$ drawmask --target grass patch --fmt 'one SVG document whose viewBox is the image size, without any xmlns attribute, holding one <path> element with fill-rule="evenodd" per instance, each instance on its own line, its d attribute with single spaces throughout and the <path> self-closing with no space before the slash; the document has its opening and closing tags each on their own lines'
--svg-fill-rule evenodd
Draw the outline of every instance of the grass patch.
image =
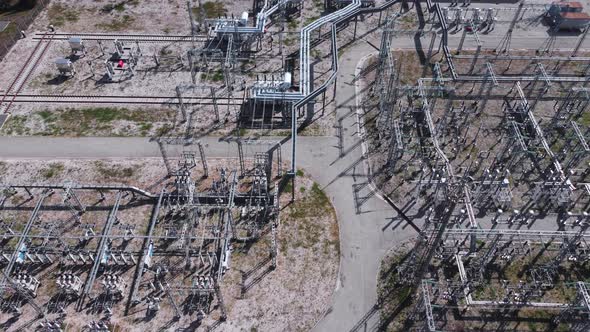
<svg viewBox="0 0 590 332">
<path fill-rule="evenodd" d="M 35 114 L 44 125 L 45 130 L 38 134 L 48 136 L 58 136 L 62 135 L 81 136 L 95 135 L 101 133 L 112 134 L 113 126 L 119 121 L 133 122 L 136 126 L 127 126 L 129 129 L 134 128 L 143 135 L 147 135 L 153 127 L 153 122 L 158 122 L 171 116 L 171 110 L 147 110 L 107 107 L 92 107 L 94 108 L 76 109 L 59 109 L 51 111 L 47 110 L 42 111 Z"/>
<path fill-rule="evenodd" d="M 241 137 L 242 137 L 246 135 L 247 135 L 248 131 L 246 128 L 239 128 L 237 131 L 237 135 Z"/>
<path fill-rule="evenodd" d="M 83 117 L 90 120 L 95 120 L 95 121 L 104 123 L 113 121 L 119 119 L 130 119 L 130 117 L 125 115 L 130 111 L 124 108 L 118 109 L 120 108 L 91 108 L 89 109 L 83 109 L 81 112 Z"/>
<path fill-rule="evenodd" d="M 19 205 L 25 201 L 26 200 L 24 196 L 16 194 L 11 196 L 11 203 L 14 205 Z"/>
<path fill-rule="evenodd" d="M 284 187 L 283 188 L 283 192 L 287 193 L 291 193 L 293 189 L 292 181 L 291 180 L 287 180 Z"/>
<path fill-rule="evenodd" d="M 410 29 L 410 28 L 415 26 L 417 22 L 417 18 L 413 13 L 409 12 L 408 13 L 400 18 L 399 21 L 404 29 Z"/>
<path fill-rule="evenodd" d="M 579 122 L 579 124 L 586 127 L 590 126 L 590 112 L 586 111 L 587 112 L 583 112 L 578 122 Z"/>
<path fill-rule="evenodd" d="M 396 320 L 383 327 L 386 331 L 397 331 L 402 330 L 402 324 L 398 322 L 403 322 L 407 316 L 412 300 L 412 287 L 401 284 L 397 273 L 396 272 L 397 268 L 402 262 L 408 253 L 407 249 L 403 247 L 394 253 L 388 255 L 383 259 L 379 273 L 377 286 L 378 302 L 381 303 L 381 316 L 383 321 L 387 321 L 391 317 L 392 313 L 397 311 Z"/>
<path fill-rule="evenodd" d="M 100 12 L 104 14 L 108 14 L 114 11 L 121 12 L 122 12 L 126 9 L 126 5 L 129 5 L 136 6 L 139 4 L 139 0 L 128 0 L 126 1 L 122 1 L 117 3 L 104 5 L 100 10 Z"/>
<path fill-rule="evenodd" d="M 25 135 L 29 134 L 30 130 L 25 126 L 27 117 L 22 115 L 12 115 L 5 124 L 2 130 L 5 134 L 10 135 Z"/>
<path fill-rule="evenodd" d="M 42 120 L 45 122 L 53 122 L 57 119 L 56 118 L 52 112 L 48 111 L 42 111 L 37 114 L 42 118 Z"/>
<path fill-rule="evenodd" d="M 102 176 L 106 178 L 112 178 L 116 179 L 127 178 L 132 177 L 135 173 L 135 169 L 131 167 L 123 167 L 109 166 L 105 165 L 102 161 L 96 161 L 95 164 L 96 171 Z"/>
<path fill-rule="evenodd" d="M 5 36 L 11 35 L 17 31 L 17 27 L 14 23 L 10 22 L 5 28 L 1 33 L 0 31 L 0 37 Z"/>
<path fill-rule="evenodd" d="M 297 29 L 298 25 L 298 22 L 295 20 L 290 20 L 287 24 L 288 30 L 293 30 Z"/>
<path fill-rule="evenodd" d="M 305 20 L 303 25 L 306 26 L 312 23 L 317 20 L 322 16 L 318 15 L 317 16 L 313 16 L 308 18 Z"/>
<path fill-rule="evenodd" d="M 325 135 L 325 131 L 320 124 L 316 122 L 317 123 L 312 123 L 312 124 L 305 127 L 301 130 L 299 135 L 302 136 L 320 136 Z"/>
<path fill-rule="evenodd" d="M 332 210 L 330 202 L 327 196 L 317 183 L 314 183 L 306 196 L 296 202 L 291 209 L 291 217 L 295 219 L 312 218 L 323 215 Z M 287 192 L 287 187 L 285 185 L 285 192 Z"/>
<path fill-rule="evenodd" d="M 135 22 L 134 18 L 128 15 L 125 15 L 120 18 L 116 18 L 112 19 L 112 21 L 108 23 L 101 23 L 94 25 L 98 28 L 109 31 L 119 31 L 129 29 L 130 26 Z"/>
<path fill-rule="evenodd" d="M 41 176 L 45 179 L 49 179 L 54 177 L 58 175 L 63 172 L 65 166 L 61 163 L 52 163 L 47 168 L 40 171 Z"/>
<path fill-rule="evenodd" d="M 337 250 L 340 245 L 334 240 L 330 239 L 324 240 L 325 230 L 320 223 L 317 222 L 317 218 L 330 215 L 335 219 L 335 214 L 333 209 L 327 196 L 317 183 L 313 183 L 310 190 L 300 190 L 300 192 L 304 192 L 305 196 L 295 201 L 289 208 L 287 213 L 290 220 L 295 223 L 299 235 L 293 245 L 294 248 L 302 247 L 308 249 L 318 245 L 322 245 L 326 254 L 329 254 L 329 245 L 338 245 Z M 284 188 L 286 193 L 292 189 L 292 184 L 289 180 Z"/>
<path fill-rule="evenodd" d="M 201 79 L 213 82 L 220 82 L 224 80 L 224 74 L 222 70 L 217 70 L 209 74 L 204 74 L 206 73 L 201 74 Z"/>
<path fill-rule="evenodd" d="M 219 2 L 211 1 L 205 1 L 201 7 L 196 7 L 192 8 L 193 13 L 196 20 L 207 19 L 217 18 L 223 16 L 227 14 L 227 10 L 223 3 Z"/>
<path fill-rule="evenodd" d="M 139 127 L 140 130 L 142 135 L 145 136 L 146 136 L 148 132 L 152 129 L 153 125 L 152 123 L 141 123 Z"/>
<path fill-rule="evenodd" d="M 156 136 L 162 136 L 166 134 L 172 130 L 173 128 L 173 126 L 169 124 L 165 124 L 163 125 L 157 129 L 156 134 Z"/>
<path fill-rule="evenodd" d="M 79 21 L 79 11 L 71 7 L 59 4 L 53 4 L 48 10 L 48 17 L 50 24 L 51 24 L 57 27 L 62 27 L 67 23 L 71 23 Z"/>
</svg>

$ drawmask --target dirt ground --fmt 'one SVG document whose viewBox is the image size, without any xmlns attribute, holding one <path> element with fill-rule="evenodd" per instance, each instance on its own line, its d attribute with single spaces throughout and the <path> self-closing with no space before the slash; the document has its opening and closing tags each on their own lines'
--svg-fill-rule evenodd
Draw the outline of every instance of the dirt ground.
<svg viewBox="0 0 590 332">
<path fill-rule="evenodd" d="M 296 203 L 290 203 L 287 195 L 281 197 L 281 216 L 278 231 L 278 256 L 276 269 L 270 269 L 270 235 L 263 235 L 257 242 L 245 244 L 234 243 L 231 265 L 222 282 L 222 292 L 228 311 L 228 320 L 222 324 L 214 320 L 219 317 L 219 310 L 215 310 L 201 322 L 201 328 L 210 327 L 225 331 L 261 330 L 268 331 L 295 331 L 308 330 L 318 320 L 329 305 L 335 285 L 339 259 L 338 227 L 334 211 L 328 199 L 314 182 L 300 171 Z M 165 168 L 161 159 L 131 159 L 127 160 L 52 160 L 42 161 L 5 160 L 0 162 L 0 183 L 36 183 L 59 184 L 69 180 L 79 183 L 112 184 L 120 183 L 145 188 L 152 192 L 158 192 L 165 182 Z M 165 301 L 156 318 L 146 319 L 144 304 L 140 305 L 127 316 L 118 316 L 124 307 L 126 299 L 114 307 L 115 314 L 111 319 L 112 328 L 128 331 L 151 330 L 155 328 L 197 328 L 195 315 L 186 315 L 177 321 L 170 321 L 172 308 Z M 143 233 L 150 218 L 151 205 L 141 205 L 121 210 L 118 215 L 123 225 L 128 225 Z M 49 305 L 54 283 L 52 269 L 48 269 L 36 276 L 43 282 L 35 300 L 43 306 Z M 91 320 L 97 321 L 102 317 L 86 311 L 66 316 L 65 330 L 80 330 Z M 10 331 L 22 327 L 33 314 L 31 306 L 24 305 L 21 319 L 13 321 L 10 315 L 2 314 L 1 327 Z M 44 210 L 40 227 L 50 220 L 67 220 L 72 215 L 68 212 L 51 213 Z M 237 160 L 216 160 L 209 161 L 209 168 L 214 173 L 221 167 L 238 167 Z M 102 222 L 107 219 L 106 211 L 89 213 L 82 216 L 82 224 L 91 221 Z M 7 210 L 2 213 L 4 218 L 22 223 L 26 222 L 27 214 Z M 26 202 L 26 194 L 12 196 L 9 204 L 24 204 L 30 207 L 35 204 L 34 200 Z M 197 182 L 199 190 L 209 187 L 214 174 L 208 178 Z M 53 194 L 47 204 L 63 204 L 60 199 L 61 195 Z M 129 268 L 121 274 L 131 281 L 135 268 Z M 129 248 L 140 249 L 141 241 L 131 240 Z M 85 201 L 92 200 L 92 195 L 81 193 L 81 199 Z M 193 175 L 198 180 L 202 174 L 199 165 Z M 130 196 L 123 200 L 124 207 L 131 203 Z M 112 202 L 113 194 L 106 194 L 107 202 Z M 49 319 L 57 318 L 56 314 L 49 314 Z M 94 287 L 99 290 L 100 285 L 97 280 Z M 122 232 L 121 226 L 112 233 Z M 35 326 L 39 321 L 33 321 L 30 326 Z M 77 233 L 75 226 L 69 232 Z M 249 160 L 245 166 L 252 167 Z M 58 225 L 66 225 L 59 221 Z"/>
<path fill-rule="evenodd" d="M 296 191 L 296 203 L 289 205 L 290 195 L 287 190 L 281 198 L 281 204 L 284 208 L 281 213 L 278 268 L 270 273 L 257 263 L 267 254 L 269 246 L 267 241 L 258 242 L 250 248 L 236 249 L 236 261 L 234 267 L 226 277 L 225 290 L 226 298 L 229 308 L 229 317 L 237 317 L 218 327 L 223 331 L 308 331 L 321 317 L 331 301 L 331 295 L 335 288 L 336 277 L 338 272 L 339 250 L 338 229 L 335 213 L 327 198 L 310 178 L 303 176 L 298 180 L 299 187 Z"/>
<path fill-rule="evenodd" d="M 179 0 L 155 1 L 149 0 L 145 1 L 127 0 L 81 0 L 74 3 L 62 0 L 53 0 L 47 11 L 38 18 L 32 28 L 36 30 L 44 30 L 50 24 L 64 31 L 73 32 L 99 32 L 114 31 L 137 32 L 164 34 L 185 34 L 190 24 L 188 14 L 186 10 L 186 2 Z M 165 18 L 161 13 L 166 13 Z M 237 1 L 244 3 L 247 1 Z"/>
</svg>

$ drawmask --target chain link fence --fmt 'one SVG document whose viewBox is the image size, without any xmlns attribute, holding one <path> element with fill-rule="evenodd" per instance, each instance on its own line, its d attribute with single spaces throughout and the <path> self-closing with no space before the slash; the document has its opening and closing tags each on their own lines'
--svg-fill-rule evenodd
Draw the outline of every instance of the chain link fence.
<svg viewBox="0 0 590 332">
<path fill-rule="evenodd" d="M 4 11 L 7 15 L 0 16 L 0 21 L 5 21 L 10 22 L 0 34 L 0 60 L 1 62 L 8 53 L 13 45 L 21 38 L 21 31 L 26 31 L 29 26 L 43 9 L 49 4 L 50 0 L 36 0 L 33 8 L 26 10 L 16 10 L 12 12 L 9 10 Z"/>
</svg>

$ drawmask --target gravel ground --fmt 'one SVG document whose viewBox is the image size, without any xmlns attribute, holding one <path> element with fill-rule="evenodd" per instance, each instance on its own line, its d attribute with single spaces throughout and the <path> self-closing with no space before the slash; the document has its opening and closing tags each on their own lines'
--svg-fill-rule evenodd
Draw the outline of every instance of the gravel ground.
<svg viewBox="0 0 590 332">
<path fill-rule="evenodd" d="M 139 43 L 142 53 L 135 76 L 123 82 L 105 84 L 103 80 L 105 56 L 101 53 L 97 42 L 86 41 L 88 54 L 74 61 L 77 74 L 70 79 L 58 78 L 54 60 L 69 55 L 69 47 L 66 41 L 54 41 L 23 88 L 23 93 L 122 95 L 150 95 L 175 96 L 175 86 L 191 82 L 186 54 L 190 43 L 164 44 Z M 74 6 L 64 1 L 54 1 L 29 30 L 27 38 L 20 40 L 2 63 L 5 68 L 0 75 L 0 81 L 7 82 L 2 88 L 6 89 L 22 66 L 23 55 L 31 53 L 37 42 L 32 40 L 33 32 L 44 31 L 49 22 L 54 22 L 59 31 L 78 32 L 104 32 L 176 34 L 187 34 L 189 30 L 188 15 L 183 1 L 154 2 L 118 1 L 96 1 L 84 0 Z M 281 29 L 281 21 L 272 22 L 261 43 L 262 48 L 253 60 L 238 63 L 234 96 L 241 97 L 243 93 L 242 86 L 250 86 L 259 78 L 279 75 L 284 61 L 298 55 L 300 27 L 318 18 L 323 10 L 321 1 L 304 2 L 301 17 L 296 16 L 285 22 L 284 47 L 282 54 L 278 46 L 278 34 Z M 236 107 L 228 110 L 222 107 L 221 114 L 224 124 L 217 125 L 212 122 L 212 106 L 198 106 L 198 120 L 192 122 L 190 130 L 173 119 L 168 125 L 177 128 L 176 134 L 187 133 L 198 136 L 204 133 L 226 134 L 234 130 L 237 116 L 240 110 Z M 8 121 L 22 130 L 3 130 L 5 135 L 26 135 L 51 134 L 37 116 L 29 117 L 30 114 L 61 109 L 63 105 L 43 105 L 22 103 L 13 105 L 10 112 L 18 117 Z M 326 99 L 329 106 L 322 110 L 322 98 L 318 98 L 312 124 L 303 131 L 302 135 L 328 135 L 333 133 L 333 106 L 329 92 Z M 322 84 L 329 76 L 331 67 L 330 42 L 328 38 L 313 48 L 311 54 L 314 60 L 315 86 Z M 140 130 L 141 124 L 132 125 L 129 129 L 127 123 L 115 120 L 110 131 L 93 126 L 86 132 L 77 135 L 155 135 L 162 124 L 157 122 L 151 124 L 154 130 Z M 198 75 L 198 85 L 209 85 L 220 88 L 224 84 L 217 73 L 220 69 L 217 64 L 209 67 L 209 76 Z M 250 10 L 249 1 L 224 2 L 227 15 L 238 15 L 245 10 Z M 362 17 L 358 26 L 357 37 L 376 26 L 378 15 Z M 171 58 L 171 66 L 156 68 L 153 58 L 154 54 L 182 57 L 181 65 Z M 352 38 L 353 25 L 349 25 L 339 33 L 338 42 L 344 48 Z M 155 16 L 162 12 L 171 13 L 170 22 L 159 22 Z M 259 131 L 255 134 L 285 135 L 284 129 Z M 120 21 L 129 16 L 125 24 L 115 24 L 117 29 L 112 28 L 112 21 Z M 113 50 L 112 43 L 104 42 L 106 50 Z M 293 79 L 297 82 L 299 71 L 295 68 Z M 79 110 L 92 106 L 76 105 Z M 328 28 L 322 28 L 323 33 L 329 32 Z"/>
<path fill-rule="evenodd" d="M 224 331 L 241 331 L 245 329 L 255 329 L 267 331 L 295 331 L 308 330 L 320 317 L 329 305 L 335 285 L 339 259 L 338 227 L 334 211 L 329 201 L 310 179 L 301 174 L 297 190 L 297 203 L 289 204 L 289 195 L 281 196 L 281 224 L 278 230 L 278 244 L 279 248 L 278 265 L 274 271 L 269 269 L 270 234 L 264 236 L 258 241 L 250 245 L 234 244 L 231 269 L 227 273 L 222 284 L 222 290 L 228 311 L 228 320 L 220 325 L 214 321 L 219 315 L 219 310 L 215 310 L 202 322 L 203 326 L 216 326 Z M 18 160 L 7 160 L 0 162 L 0 183 L 62 183 L 66 180 L 82 183 L 111 184 L 122 183 L 148 189 L 152 192 L 159 192 L 166 172 L 161 159 L 123 160 L 56 160 L 52 161 Z M 124 308 L 125 300 L 115 305 L 115 314 L 111 320 L 114 327 L 127 331 L 152 330 L 156 328 L 195 328 L 196 320 L 194 315 L 183 316 L 178 322 L 172 321 L 172 310 L 165 301 L 157 317 L 146 321 L 144 305 L 139 305 L 126 318 L 118 315 Z M 122 209 L 118 215 L 122 224 L 133 226 L 142 233 L 150 217 L 151 205 Z M 42 306 L 48 302 L 53 288 L 54 269 L 46 269 L 37 275 L 42 282 L 37 300 Z M 100 316 L 84 311 L 68 315 L 65 322 L 69 329 L 80 330 L 91 320 L 99 320 Z M 211 173 L 209 178 L 198 182 L 198 189 L 208 187 L 220 167 L 238 167 L 236 159 L 228 160 L 215 159 L 208 162 Z M 0 320 L 0 326 L 10 331 L 19 327 L 34 315 L 31 306 L 24 306 L 21 318 L 13 323 L 8 314 Z M 55 220 L 66 220 L 72 215 L 66 211 L 58 213 L 44 210 L 41 219 L 45 223 Z M 91 222 L 103 223 L 107 218 L 107 211 L 84 213 L 82 223 Z M 27 213 L 5 210 L 2 217 L 24 223 L 27 219 Z M 61 194 L 51 196 L 47 204 L 61 205 Z M 27 198 L 19 194 L 10 199 L 9 205 L 21 203 Z M 126 280 L 131 280 L 135 268 L 131 268 L 121 273 Z M 95 198 L 90 194 L 80 193 L 81 199 L 86 202 Z M 141 241 L 131 241 L 130 248 L 140 249 Z M 68 228 L 63 234 L 76 234 L 77 227 Z M 196 180 L 202 174 L 199 165 L 193 175 Z M 31 208 L 36 202 L 32 200 L 23 204 Z M 107 202 L 112 202 L 114 194 L 107 194 Z M 100 284 L 97 280 L 94 288 L 99 289 Z M 67 310 L 74 310 L 74 305 L 70 305 Z M 246 167 L 251 167 L 251 161 L 247 161 Z M 50 319 L 57 318 L 56 314 L 51 314 Z"/>
</svg>

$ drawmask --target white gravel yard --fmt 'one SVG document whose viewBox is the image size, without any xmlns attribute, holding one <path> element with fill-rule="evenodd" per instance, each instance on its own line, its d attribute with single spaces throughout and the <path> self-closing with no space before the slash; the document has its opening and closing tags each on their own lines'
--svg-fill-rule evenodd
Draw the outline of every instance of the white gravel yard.
<svg viewBox="0 0 590 332">
<path fill-rule="evenodd" d="M 104 55 L 97 41 L 86 40 L 87 55 L 72 59 L 76 74 L 68 78 L 59 77 L 55 63 L 56 59 L 69 56 L 70 48 L 66 40 L 56 40 L 51 42 L 45 54 L 22 88 L 21 94 L 46 94 L 124 96 L 176 96 L 175 86 L 191 84 L 187 54 L 191 44 L 186 42 L 166 43 L 139 43 L 141 54 L 134 76 L 121 82 L 108 83 L 104 80 L 106 71 L 105 61 L 114 49 L 113 41 L 103 41 Z M 16 76 L 24 61 L 39 42 L 33 39 L 35 32 L 47 31 L 46 27 L 51 23 L 56 27 L 58 32 L 83 32 L 160 34 L 185 35 L 191 30 L 185 1 L 79 1 L 74 5 L 68 2 L 56 0 L 39 17 L 27 33 L 27 38 L 20 40 L 2 63 L 3 69 L 0 73 L 0 89 L 6 89 Z M 96 105 L 38 104 L 17 102 L 13 104 L 10 111 L 12 115 L 3 128 L 2 133 L 6 135 L 72 135 L 76 136 L 95 135 L 131 135 L 154 136 L 175 128 L 170 134 L 185 134 L 196 136 L 207 134 L 227 134 L 234 130 L 240 107 L 220 107 L 221 123 L 214 123 L 212 105 L 200 105 L 188 110 L 196 112 L 189 130 L 168 115 L 178 111 L 178 106 L 173 105 L 161 107 L 169 110 L 166 117 L 150 120 L 151 116 L 146 116 L 145 120 L 128 122 L 124 119 L 113 119 L 108 126 L 96 126 L 94 121 L 83 131 L 73 131 L 61 127 L 59 122 L 47 123 L 47 116 L 39 115 L 48 112 L 56 113 L 57 118 L 64 110 L 71 112 L 97 109 Z M 302 17 L 295 15 L 285 23 L 284 48 L 281 54 L 278 46 L 280 21 L 272 22 L 261 44 L 262 48 L 252 60 L 239 62 L 235 72 L 234 97 L 242 98 L 245 88 L 252 85 L 256 79 L 280 74 L 283 62 L 299 48 L 299 28 L 320 16 L 322 3 L 315 1 L 303 3 Z M 202 11 L 194 10 L 195 16 L 207 18 L 222 15 L 239 15 L 244 11 L 252 11 L 252 4 L 248 1 L 204 1 Z M 328 77 L 331 60 L 329 38 L 313 49 L 316 86 Z M 333 132 L 333 118 L 332 107 L 328 102 L 328 108 L 322 112 L 317 104 L 313 123 L 301 134 L 306 135 L 325 135 Z M 202 72 L 197 75 L 197 85 L 217 87 L 219 97 L 226 96 L 223 77 L 219 64 L 211 64 L 206 75 Z M 124 107 L 112 104 L 101 107 L 133 110 L 137 108 L 144 108 L 151 112 L 155 107 Z M 158 67 L 153 59 L 154 54 L 160 56 L 162 64 Z M 185 96 L 196 96 L 209 94 L 204 91 L 189 93 Z M 266 134 L 284 135 L 284 131 L 273 131 Z M 296 82 L 299 70 L 295 69 L 293 73 Z M 350 27 L 341 33 L 346 35 L 352 31 Z M 136 45 L 132 41 L 125 45 Z"/>
</svg>

